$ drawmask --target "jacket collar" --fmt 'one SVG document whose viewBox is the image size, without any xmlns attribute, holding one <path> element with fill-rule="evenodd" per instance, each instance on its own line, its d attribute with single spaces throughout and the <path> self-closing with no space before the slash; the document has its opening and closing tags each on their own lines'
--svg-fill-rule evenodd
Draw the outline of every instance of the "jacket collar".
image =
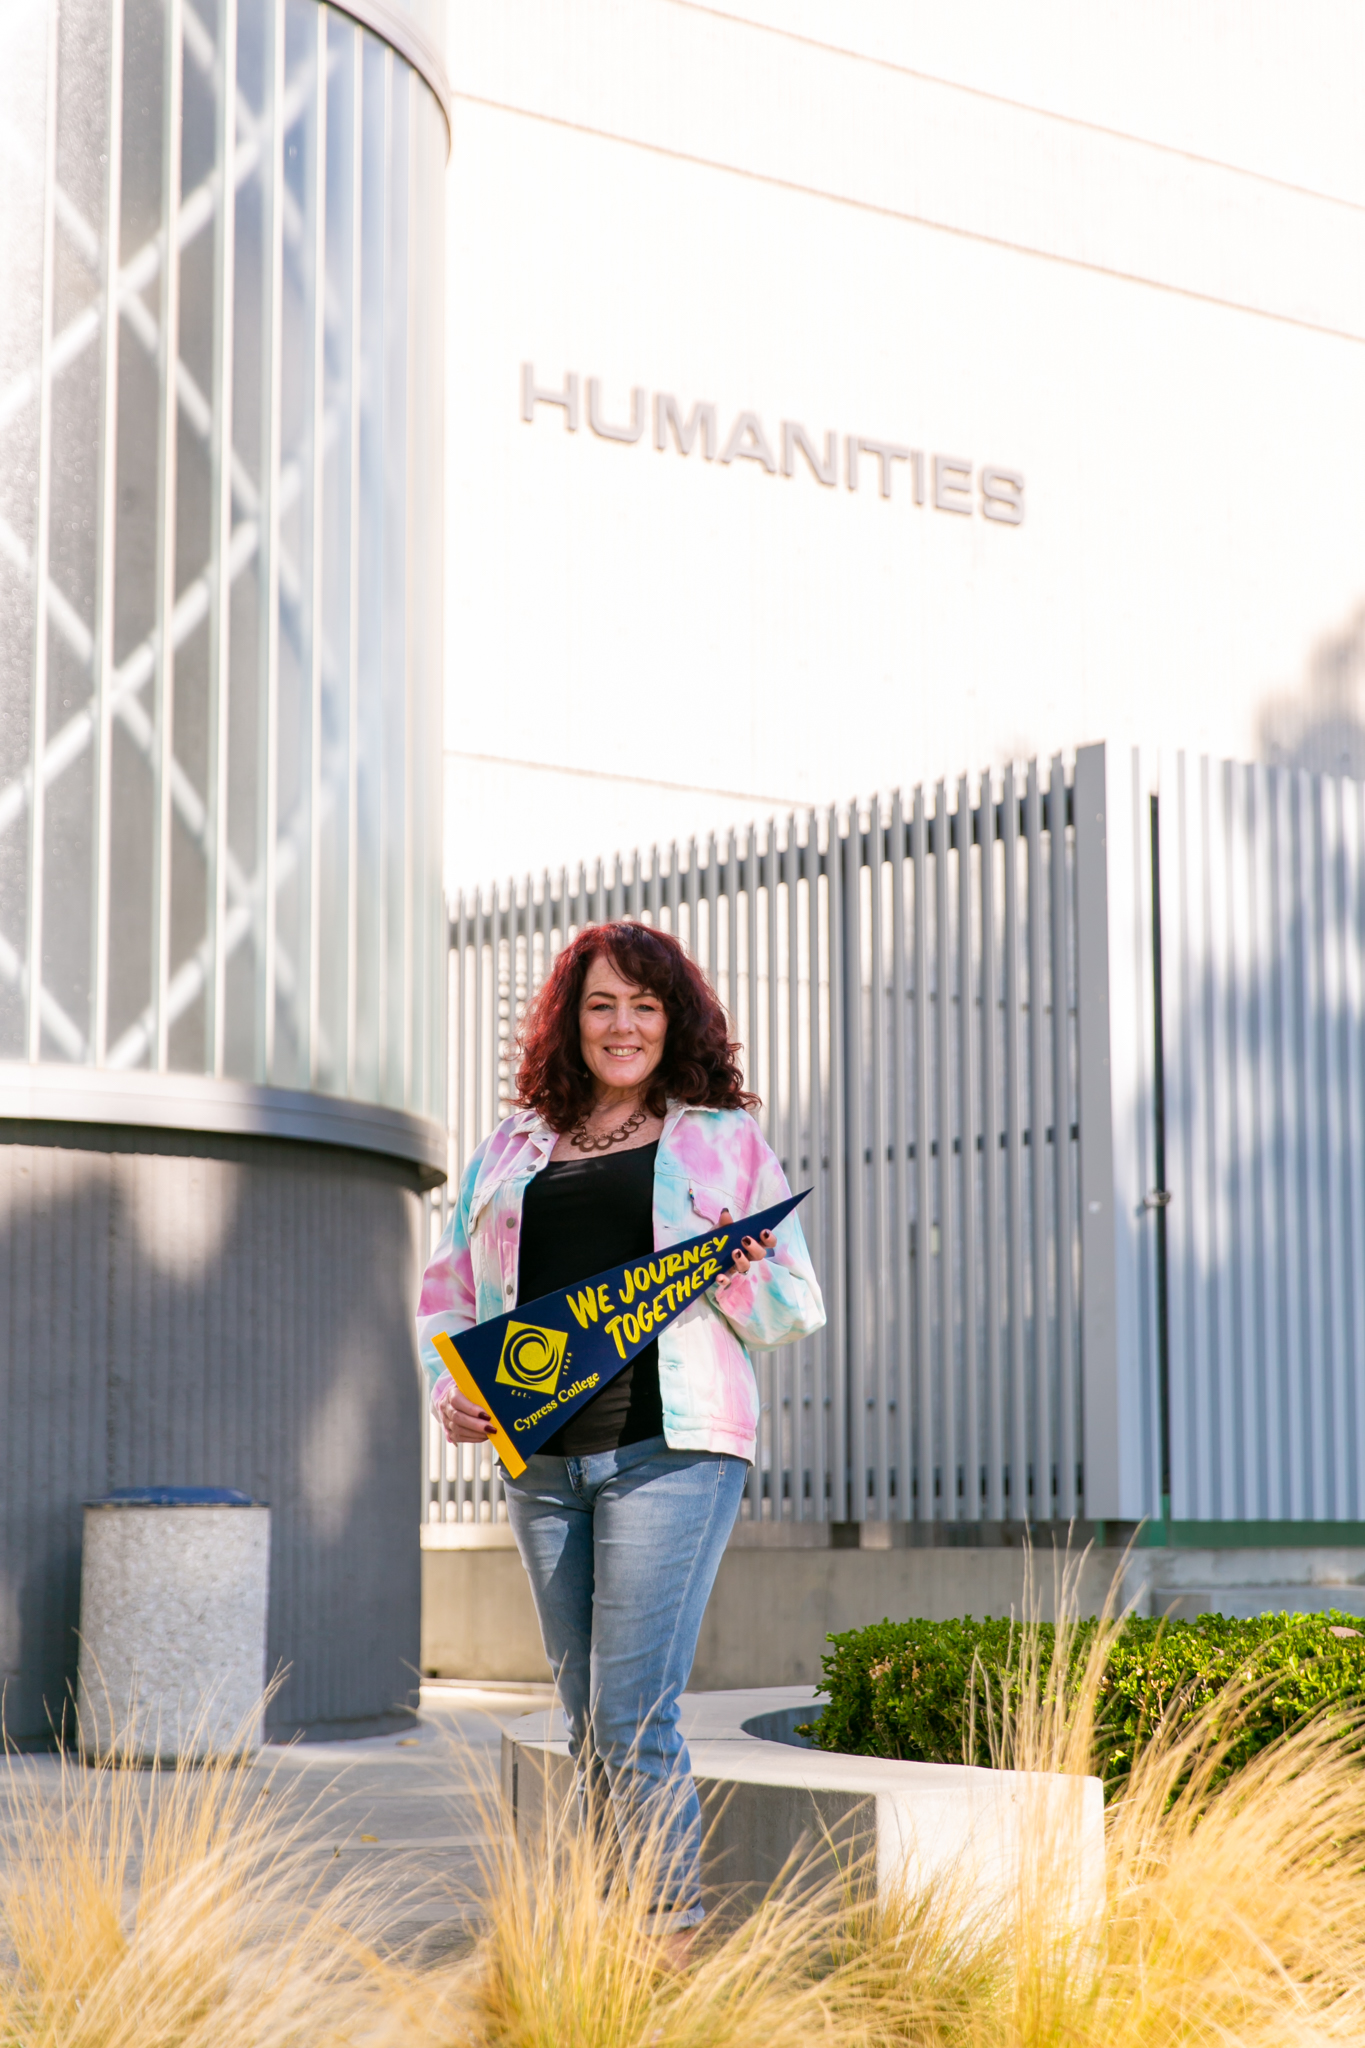
<svg viewBox="0 0 1365 2048">
<path fill-rule="evenodd" d="M 547 1155 L 557 1140 L 557 1135 L 537 1110 L 528 1108 L 513 1112 L 505 1122 L 509 1135 L 527 1139 L 543 1155 Z M 682 1103 L 674 1098 L 668 1098 L 660 1143 L 666 1142 L 673 1134 L 684 1116 L 709 1113 L 704 1105 Z M 496 1182 L 517 1170 L 515 1149 L 511 1158 L 507 1159 L 495 1176 Z"/>
<path fill-rule="evenodd" d="M 511 1131 L 518 1133 L 531 1133 L 548 1132 L 549 1126 L 535 1109 L 527 1108 L 512 1113 L 506 1121 Z"/>
</svg>

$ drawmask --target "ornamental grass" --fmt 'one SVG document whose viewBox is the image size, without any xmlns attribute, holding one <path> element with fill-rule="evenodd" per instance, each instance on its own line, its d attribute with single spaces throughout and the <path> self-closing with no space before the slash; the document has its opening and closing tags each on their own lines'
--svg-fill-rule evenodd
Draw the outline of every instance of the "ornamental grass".
<svg viewBox="0 0 1365 2048">
<path fill-rule="evenodd" d="M 1365 1819 L 1358 1710 L 1340 1702 L 1230 1766 L 1241 1730 L 1260 1711 L 1254 1679 L 1233 1676 L 1210 1707 L 1169 1704 L 1107 1808 L 1104 1893 L 1080 1909 L 1069 1838 L 1035 1829 L 1003 1911 L 976 1917 L 967 1884 L 876 1899 L 867 1866 L 829 1873 L 816 1845 L 746 1917 L 714 1916 L 682 1963 L 653 1937 L 597 1832 L 552 1807 L 537 1839 L 519 1842 L 495 1825 L 497 1790 L 484 1793 L 490 1841 L 477 1883 L 450 1907 L 470 1928 L 463 1953 L 431 1964 L 383 1939 L 394 1918 L 395 1884 L 366 1873 L 323 1890 L 316 1862 L 258 1764 L 139 1772 L 64 1760 L 42 1794 L 24 1759 L 11 1760 L 0 1871 L 0 2045 L 18 2048 L 388 2048 L 780 2048 L 818 2042 L 837 2048 L 1173 2048 L 1215 2043 L 1280 2048 L 1365 2042 Z M 1105 1650 L 1120 1625 L 1109 1615 L 1079 1639 L 1022 1624 L 1008 1680 L 976 1670 L 965 1710 L 997 1765 L 1072 1772 L 1093 1762 Z"/>
</svg>

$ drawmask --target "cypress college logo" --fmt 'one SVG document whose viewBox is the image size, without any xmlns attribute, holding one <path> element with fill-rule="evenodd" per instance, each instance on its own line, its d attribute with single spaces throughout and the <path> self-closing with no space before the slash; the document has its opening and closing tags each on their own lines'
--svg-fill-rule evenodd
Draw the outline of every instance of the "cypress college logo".
<svg viewBox="0 0 1365 2048">
<path fill-rule="evenodd" d="M 508 1321 L 496 1375 L 497 1381 L 526 1392 L 548 1395 L 555 1393 L 564 1361 L 567 1342 L 566 1333 L 516 1321 Z"/>
</svg>

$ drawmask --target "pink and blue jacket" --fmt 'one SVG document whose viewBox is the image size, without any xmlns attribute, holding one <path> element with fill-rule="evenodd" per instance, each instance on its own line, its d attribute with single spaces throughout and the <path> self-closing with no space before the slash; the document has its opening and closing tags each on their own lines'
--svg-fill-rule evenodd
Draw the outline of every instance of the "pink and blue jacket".
<svg viewBox="0 0 1365 2048">
<path fill-rule="evenodd" d="M 723 1309 L 712 1289 L 659 1334 L 659 1371 L 665 1435 L 670 1448 L 725 1452 L 753 1461 L 760 1404 L 748 1350 L 773 1348 L 819 1331 L 825 1321 L 824 1305 L 796 1212 L 780 1224 L 770 1256 L 726 1286 Z M 508 1116 L 474 1153 L 462 1177 L 455 1207 L 423 1279 L 417 1323 L 423 1363 L 435 1393 L 446 1375 L 430 1338 L 440 1331 L 452 1337 L 511 1308 L 516 1303 L 523 1200 L 528 1184 L 549 1160 L 557 1135 L 536 1112 L 527 1110 Z M 790 1192 L 782 1167 L 748 1112 L 670 1104 L 656 1156 L 653 1205 L 654 1249 L 660 1251 L 700 1234 L 727 1209 L 737 1221 L 779 1201 Z"/>
</svg>

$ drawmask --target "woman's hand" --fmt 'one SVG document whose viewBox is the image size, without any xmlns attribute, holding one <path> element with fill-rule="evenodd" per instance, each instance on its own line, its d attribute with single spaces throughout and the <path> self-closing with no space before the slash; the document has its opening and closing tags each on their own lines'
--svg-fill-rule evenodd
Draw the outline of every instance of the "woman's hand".
<svg viewBox="0 0 1365 2048">
<path fill-rule="evenodd" d="M 486 1411 L 465 1397 L 451 1381 L 448 1387 L 442 1389 L 433 1405 L 433 1411 L 440 1419 L 447 1439 L 452 1445 L 484 1443 L 491 1436 L 493 1425 Z"/>
<path fill-rule="evenodd" d="M 753 1266 L 760 1264 L 776 1244 L 773 1231 L 765 1230 L 757 1240 L 752 1237 L 745 1237 L 733 1253 L 731 1270 L 723 1275 L 717 1284 L 718 1290 L 723 1293 L 732 1278 L 742 1276 Z M 728 1209 L 723 1209 L 719 1219 L 720 1226 L 730 1226 L 734 1219 Z"/>
</svg>

